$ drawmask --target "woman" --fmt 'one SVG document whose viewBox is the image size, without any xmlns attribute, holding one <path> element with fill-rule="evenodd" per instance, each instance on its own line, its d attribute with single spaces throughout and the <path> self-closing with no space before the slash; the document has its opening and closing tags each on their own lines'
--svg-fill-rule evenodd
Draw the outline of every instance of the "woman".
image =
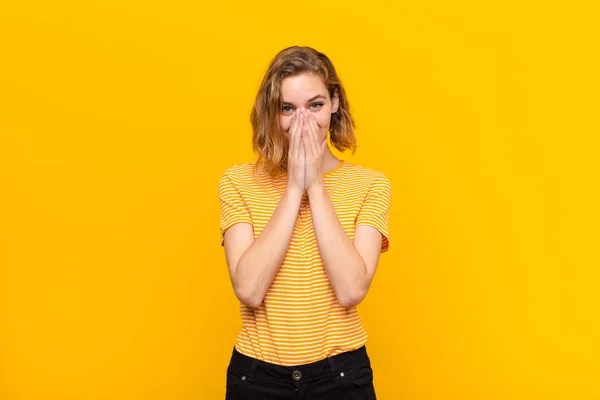
<svg viewBox="0 0 600 400">
<path fill-rule="evenodd" d="M 327 133 L 337 150 L 356 150 L 355 127 L 344 89 L 329 58 L 312 48 L 294 46 L 282 50 L 271 62 L 260 87 L 251 116 L 253 131 L 253 149 L 259 155 L 256 162 L 231 166 L 223 174 L 219 182 L 221 243 L 224 247 L 232 286 L 240 302 L 240 310 L 243 323 L 227 369 L 226 400 L 249 399 L 376 399 L 372 368 L 366 350 L 367 336 L 356 308 L 366 295 L 380 257 L 389 247 L 388 223 L 391 197 L 391 184 L 383 173 L 336 158 L 327 145 Z"/>
</svg>

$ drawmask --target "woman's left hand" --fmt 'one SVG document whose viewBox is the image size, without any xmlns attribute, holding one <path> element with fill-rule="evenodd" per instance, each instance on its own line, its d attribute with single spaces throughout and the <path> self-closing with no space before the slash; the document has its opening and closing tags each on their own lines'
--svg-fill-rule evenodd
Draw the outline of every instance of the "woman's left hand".
<svg viewBox="0 0 600 400">
<path fill-rule="evenodd" d="M 302 137 L 305 153 L 305 189 L 308 193 L 313 189 L 323 185 L 323 175 L 322 171 L 323 157 L 326 146 L 326 137 L 320 142 L 318 136 L 318 125 L 312 113 L 305 109 L 301 109 L 304 114 L 304 122 L 302 132 Z"/>
</svg>

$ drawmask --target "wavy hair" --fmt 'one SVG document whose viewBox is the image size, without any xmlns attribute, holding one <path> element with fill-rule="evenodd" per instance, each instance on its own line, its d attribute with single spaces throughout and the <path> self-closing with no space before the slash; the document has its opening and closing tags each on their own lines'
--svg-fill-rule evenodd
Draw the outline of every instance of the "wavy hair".
<svg viewBox="0 0 600 400">
<path fill-rule="evenodd" d="M 339 103 L 337 111 L 331 114 L 329 131 L 330 141 L 336 149 L 342 152 L 348 149 L 352 150 L 353 155 L 356 151 L 355 122 L 350 113 L 349 103 L 343 86 L 330 59 L 324 54 L 310 47 L 304 46 L 291 46 L 280 51 L 270 63 L 261 83 L 250 117 L 253 131 L 252 146 L 254 152 L 258 157 L 255 167 L 262 164 L 271 177 L 279 177 L 282 171 L 287 171 L 287 158 L 289 147 L 289 143 L 281 128 L 279 119 L 283 104 L 281 89 L 283 79 L 305 73 L 314 73 L 321 77 L 331 100 L 336 92 L 339 98 Z"/>
</svg>

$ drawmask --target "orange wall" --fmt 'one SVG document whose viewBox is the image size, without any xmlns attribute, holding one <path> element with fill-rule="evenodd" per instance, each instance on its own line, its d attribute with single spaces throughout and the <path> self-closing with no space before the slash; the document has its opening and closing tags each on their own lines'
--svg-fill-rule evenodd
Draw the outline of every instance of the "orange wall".
<svg viewBox="0 0 600 400">
<path fill-rule="evenodd" d="M 281 49 L 293 44 L 313 46 L 331 56 L 346 86 L 358 126 L 359 152 L 341 157 L 385 172 L 394 184 L 390 252 L 383 255 L 371 291 L 360 309 L 367 329 L 377 391 L 381 399 L 430 400 L 600 399 L 598 267 L 598 167 L 592 162 L 598 151 L 598 88 L 594 13 L 577 0 L 561 8 L 547 2 L 404 1 L 400 2 L 273 2 L 208 5 L 191 1 L 154 2 L 110 0 L 91 2 L 2 0 L 0 10 L 0 400 L 109 399 L 224 399 L 225 370 L 241 322 L 219 241 L 217 183 L 225 167 L 251 160 L 249 113 L 260 80 L 270 59 Z"/>
</svg>

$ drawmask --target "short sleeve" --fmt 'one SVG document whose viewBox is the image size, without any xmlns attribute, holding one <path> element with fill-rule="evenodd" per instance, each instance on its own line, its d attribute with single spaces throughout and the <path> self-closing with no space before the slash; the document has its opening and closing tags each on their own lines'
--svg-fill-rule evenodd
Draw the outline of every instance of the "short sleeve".
<svg viewBox="0 0 600 400">
<path fill-rule="evenodd" d="M 355 227 L 359 225 L 368 225 L 374 227 L 379 230 L 382 235 L 382 242 L 381 253 L 386 252 L 389 248 L 389 220 L 391 201 L 391 182 L 382 172 L 373 177 L 369 185 L 368 192 L 365 198 L 355 221 Z"/>
<path fill-rule="evenodd" d="M 235 224 L 241 222 L 252 223 L 250 211 L 244 202 L 240 193 L 234 182 L 237 179 L 232 179 L 235 175 L 230 168 L 223 173 L 218 184 L 218 193 L 220 205 L 220 226 L 221 246 L 224 246 L 224 235 L 225 231 Z"/>
</svg>

